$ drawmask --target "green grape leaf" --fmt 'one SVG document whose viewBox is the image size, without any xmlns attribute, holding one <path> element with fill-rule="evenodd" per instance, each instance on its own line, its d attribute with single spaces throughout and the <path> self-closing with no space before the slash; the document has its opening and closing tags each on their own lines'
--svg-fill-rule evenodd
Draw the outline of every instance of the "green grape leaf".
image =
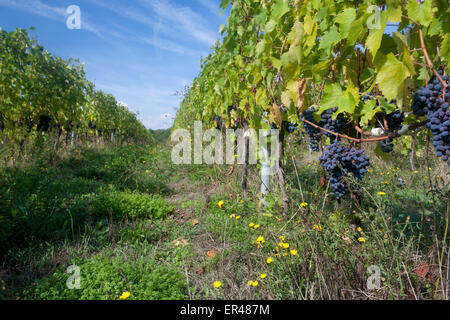
<svg viewBox="0 0 450 320">
<path fill-rule="evenodd" d="M 450 60 L 450 34 L 446 34 L 442 43 L 441 48 L 441 53 L 442 57 L 444 57 L 449 64 Z"/>
<path fill-rule="evenodd" d="M 356 12 L 354 8 L 348 8 L 344 10 L 337 16 L 336 21 L 339 25 L 341 36 L 342 38 L 346 38 L 348 34 L 352 24 L 356 18 Z"/>
<path fill-rule="evenodd" d="M 331 50 L 331 47 L 340 41 L 340 35 L 335 26 L 332 26 L 323 36 L 320 41 L 319 48 L 320 49 L 325 49 L 326 54 L 329 54 Z"/>
<path fill-rule="evenodd" d="M 424 26 L 428 26 L 431 22 L 433 18 L 432 9 L 432 0 L 426 0 L 422 3 L 420 4 L 415 0 L 409 0 L 407 4 L 406 5 L 406 9 L 409 17 Z"/>
<path fill-rule="evenodd" d="M 289 12 L 289 0 L 275 0 L 271 17 L 276 21 L 277 21 L 281 18 L 287 13 Z"/>
<path fill-rule="evenodd" d="M 410 75 L 408 68 L 405 64 L 397 59 L 393 53 L 389 53 L 387 57 L 386 61 L 379 71 L 376 78 L 376 82 L 380 88 L 384 95 L 388 100 L 396 99 L 399 95 L 402 88 L 404 80 Z"/>
<path fill-rule="evenodd" d="M 367 38 L 365 46 L 370 50 L 373 56 L 374 57 L 375 57 L 380 47 L 384 32 L 385 28 L 387 24 L 387 15 L 385 11 L 382 11 L 380 15 L 380 23 L 379 28 L 375 28 L 370 30 L 369 35 Z"/>
</svg>

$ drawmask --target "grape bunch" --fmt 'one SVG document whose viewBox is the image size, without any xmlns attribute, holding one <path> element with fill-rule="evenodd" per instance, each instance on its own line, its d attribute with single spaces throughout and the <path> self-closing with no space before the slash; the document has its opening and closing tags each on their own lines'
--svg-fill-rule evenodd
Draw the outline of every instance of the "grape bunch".
<svg viewBox="0 0 450 320">
<path fill-rule="evenodd" d="M 333 114 L 337 111 L 338 107 L 335 107 L 335 108 L 324 111 L 321 116 L 322 121 L 321 122 L 321 126 L 325 129 L 338 133 L 343 133 L 347 126 L 347 121 L 342 114 L 340 114 L 335 118 L 337 119 L 333 119 Z M 334 143 L 337 137 L 338 142 L 339 140 L 340 142 L 340 138 L 333 134 L 326 132 L 324 132 L 325 135 L 330 138 L 330 143 Z"/>
<path fill-rule="evenodd" d="M 313 151 L 318 152 L 319 150 L 320 135 L 321 131 L 320 129 L 316 128 L 305 122 L 303 122 L 303 126 L 307 133 L 309 137 L 310 149 Z M 302 120 L 305 119 L 315 124 L 317 123 L 314 119 L 313 114 L 315 111 L 314 107 L 313 107 L 304 111 L 301 117 Z"/>
<path fill-rule="evenodd" d="M 336 141 L 325 149 L 324 153 L 320 158 L 321 163 L 324 168 L 330 175 L 330 182 L 331 188 L 337 199 L 339 200 L 348 193 L 348 189 L 344 177 L 350 174 L 359 181 L 361 181 L 367 171 L 367 168 L 370 164 L 369 158 L 364 154 L 364 149 L 358 150 L 352 147 L 347 147 L 343 145 L 338 141 Z"/>
<path fill-rule="evenodd" d="M 412 106 L 413 113 L 418 116 L 427 116 L 427 122 L 426 126 L 430 129 L 433 135 L 433 144 L 436 150 L 436 155 L 446 162 L 450 167 L 450 112 L 449 108 L 450 100 L 450 92 L 447 92 L 444 97 L 442 97 L 443 89 L 442 83 L 435 77 L 426 88 L 422 87 L 416 92 L 414 94 L 414 98 Z M 450 77 L 442 75 L 442 71 L 439 72 L 442 78 L 448 85 Z"/>
<path fill-rule="evenodd" d="M 298 127 L 298 126 L 299 125 L 295 124 L 289 122 L 283 121 L 283 125 L 285 129 L 287 132 L 292 133 L 296 131 L 297 131 Z"/>
</svg>

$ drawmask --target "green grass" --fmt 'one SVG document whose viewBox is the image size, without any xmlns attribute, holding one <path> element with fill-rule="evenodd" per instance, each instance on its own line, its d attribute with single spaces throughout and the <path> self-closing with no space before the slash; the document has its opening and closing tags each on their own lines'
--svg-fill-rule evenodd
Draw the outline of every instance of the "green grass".
<svg viewBox="0 0 450 320">
<path fill-rule="evenodd" d="M 338 204 L 320 183 L 323 172 L 317 161 L 308 161 L 308 155 L 298 153 L 295 143 L 287 147 L 287 155 L 295 155 L 298 178 L 290 156 L 286 168 L 290 205 L 289 220 L 283 221 L 281 213 L 281 198 L 276 179 L 272 181 L 272 193 L 266 198 L 268 206 L 263 210 L 259 208 L 259 182 L 257 167 L 250 166 L 248 200 L 241 197 L 239 166 L 231 176 L 228 166 L 174 166 L 170 160 L 170 148 L 162 144 L 152 147 L 121 147 L 98 150 L 79 147 L 50 165 L 43 156 L 15 166 L 0 168 L 0 249 L 4 270 L 0 274 L 0 299 L 118 299 L 125 290 L 131 293 L 129 299 L 408 299 L 441 299 L 447 283 L 448 238 L 444 238 L 446 225 L 447 197 L 434 165 L 429 175 L 439 188 L 431 192 L 427 170 L 412 174 L 408 169 L 397 164 L 373 165 L 362 184 L 360 205 L 346 198 Z M 68 290 L 66 283 L 70 275 L 66 271 L 71 264 L 80 267 L 81 290 Z M 369 266 L 379 266 L 382 287 L 375 291 L 367 288 Z M 429 266 L 429 274 L 425 277 L 413 271 L 423 265 Z M 212 286 L 215 281 L 222 281 L 222 286 L 217 289 Z M 248 281 L 258 281 L 258 286 L 248 286 Z M 255 242 L 260 236 L 265 240 L 260 244 Z M 298 205 L 303 202 L 309 203 L 305 208 Z M 217 203 L 222 200 L 224 204 L 221 209 Z M 406 183 L 399 186 L 399 177 Z M 249 224 L 260 225 L 256 230 Z"/>
</svg>

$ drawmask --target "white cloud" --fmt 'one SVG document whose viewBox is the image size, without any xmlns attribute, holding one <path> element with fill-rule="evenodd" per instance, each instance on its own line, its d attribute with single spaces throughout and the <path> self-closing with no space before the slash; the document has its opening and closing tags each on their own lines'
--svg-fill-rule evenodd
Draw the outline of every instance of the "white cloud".
<svg viewBox="0 0 450 320">
<path fill-rule="evenodd" d="M 217 38 L 217 33 L 207 29 L 209 24 L 202 16 L 195 12 L 189 7 L 178 7 L 171 5 L 168 1 L 154 0 L 144 0 L 145 4 L 153 10 L 157 15 L 160 18 L 164 21 L 168 22 L 167 25 L 171 25 L 184 35 L 186 35 L 196 39 L 206 45 L 210 46 L 214 44 Z"/>
</svg>

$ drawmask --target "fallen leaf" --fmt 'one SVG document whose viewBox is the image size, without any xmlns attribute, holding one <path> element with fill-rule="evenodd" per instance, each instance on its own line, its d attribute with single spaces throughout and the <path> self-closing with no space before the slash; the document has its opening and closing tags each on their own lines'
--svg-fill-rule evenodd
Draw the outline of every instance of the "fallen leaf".
<svg viewBox="0 0 450 320">
<path fill-rule="evenodd" d="M 200 222 L 196 219 L 194 219 L 191 221 L 193 225 L 198 225 L 199 223 Z"/>
<path fill-rule="evenodd" d="M 206 269 L 206 267 L 204 266 L 200 267 L 195 271 L 198 275 L 201 275 L 205 273 Z"/>
<path fill-rule="evenodd" d="M 350 238 L 346 236 L 342 236 L 342 240 L 344 240 L 347 244 L 351 245 L 352 243 L 351 239 Z"/>
<path fill-rule="evenodd" d="M 212 249 L 206 253 L 208 257 L 209 258 L 211 259 L 215 257 L 215 253 L 216 254 L 214 249 Z"/>
<path fill-rule="evenodd" d="M 172 242 L 173 245 L 177 247 L 181 246 L 185 246 L 188 245 L 188 241 L 187 240 L 182 238 L 179 238 L 173 241 Z"/>
<path fill-rule="evenodd" d="M 428 265 L 424 262 L 422 262 L 420 266 L 413 270 L 413 272 L 423 279 L 427 279 L 427 275 L 429 274 L 429 269 Z"/>
</svg>

